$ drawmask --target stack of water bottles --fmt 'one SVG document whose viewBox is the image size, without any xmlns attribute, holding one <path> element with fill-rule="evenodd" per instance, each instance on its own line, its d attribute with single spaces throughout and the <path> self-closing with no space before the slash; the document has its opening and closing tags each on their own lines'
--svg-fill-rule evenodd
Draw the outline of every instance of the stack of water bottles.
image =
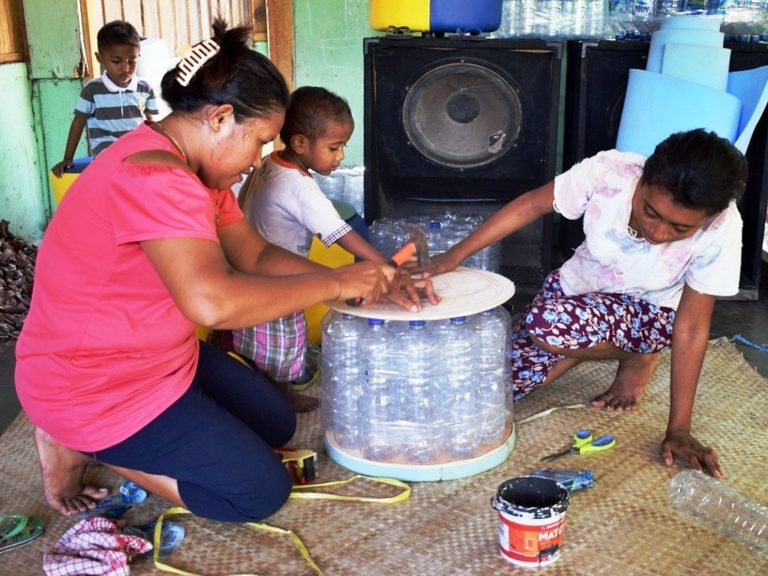
<svg viewBox="0 0 768 576">
<path fill-rule="evenodd" d="M 583 39 L 605 39 L 650 41 L 652 33 L 658 30 L 662 19 L 677 15 L 690 15 L 719 19 L 727 41 L 755 43 L 768 41 L 768 22 L 766 18 L 766 0 L 503 0 L 501 26 L 491 35 L 500 38 L 533 38 L 549 40 L 578 38 Z"/>
<path fill-rule="evenodd" d="M 533 38 L 550 40 L 574 38 L 604 38 L 606 22 L 609 0 L 504 0 L 502 7 L 502 18 L 500 28 L 491 35 L 500 38 Z"/>
<path fill-rule="evenodd" d="M 478 213 L 460 213 L 447 210 L 445 211 L 411 216 L 399 219 L 386 217 L 375 220 L 369 228 L 369 241 L 382 255 L 389 257 L 410 240 L 405 224 L 420 226 L 425 230 L 430 257 L 446 251 L 467 236 L 484 222 L 487 217 Z M 499 273 L 501 266 L 501 244 L 497 242 L 479 251 L 460 264 L 463 266 Z"/>
<path fill-rule="evenodd" d="M 358 214 L 364 215 L 364 193 L 363 189 L 364 175 L 364 167 L 355 167 L 338 169 L 328 176 L 312 172 L 313 177 L 325 195 L 330 199 L 344 202 L 354 207 Z"/>
<path fill-rule="evenodd" d="M 499 306 L 481 313 L 443 320 L 383 321 L 330 311 L 324 320 L 322 348 L 322 413 L 324 428 L 337 448 L 371 461 L 420 465 L 439 464 L 471 458 L 503 444 L 509 434 L 511 406 L 506 399 L 507 366 L 506 355 L 511 319 L 505 308 Z"/>
</svg>

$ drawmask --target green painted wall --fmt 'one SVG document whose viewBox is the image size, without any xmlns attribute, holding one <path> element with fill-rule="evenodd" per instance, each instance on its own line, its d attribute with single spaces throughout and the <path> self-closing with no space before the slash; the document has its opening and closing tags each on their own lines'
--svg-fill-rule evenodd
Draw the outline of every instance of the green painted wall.
<svg viewBox="0 0 768 576">
<path fill-rule="evenodd" d="M 36 239 L 40 237 L 45 225 L 48 206 L 42 188 L 32 109 L 32 90 L 27 74 L 27 65 L 22 63 L 0 65 L 0 86 L 4 87 L 0 95 L 0 184 L 0 219 L 9 220 L 12 233 L 26 239 Z"/>
<path fill-rule="evenodd" d="M 12 232 L 32 242 L 41 238 L 52 211 L 52 200 L 47 170 L 62 157 L 73 108 L 82 83 L 76 78 L 76 68 L 80 60 L 78 0 L 58 0 L 54 11 L 49 0 L 24 0 L 23 4 L 29 51 L 29 64 L 19 63 L 0 65 L 0 82 L 3 87 L 0 97 L 0 217 L 10 221 Z M 79 153 L 85 154 L 85 145 L 81 145 Z"/>
<path fill-rule="evenodd" d="M 0 65 L 0 153 L 0 219 L 10 220 L 12 232 L 32 241 L 40 240 L 53 209 L 48 173 L 50 167 L 61 160 L 75 102 L 82 86 L 76 72 L 80 57 L 78 1 L 74 0 L 57 0 L 53 11 L 49 0 L 23 0 L 30 58 L 28 65 L 22 63 Z M 369 0 L 294 0 L 295 50 L 295 85 L 322 85 L 346 98 L 350 105 L 356 122 L 356 129 L 350 142 L 344 165 L 350 167 L 363 165 L 363 66 L 362 39 L 377 34 L 368 27 Z M 86 155 L 87 147 L 82 138 L 77 155 Z"/>
<path fill-rule="evenodd" d="M 369 26 L 369 0 L 294 0 L 295 86 L 313 85 L 322 86 L 340 95 L 348 101 L 355 120 L 356 127 L 347 149 L 344 166 L 351 167 L 363 165 L 363 38 L 378 35 Z"/>
</svg>

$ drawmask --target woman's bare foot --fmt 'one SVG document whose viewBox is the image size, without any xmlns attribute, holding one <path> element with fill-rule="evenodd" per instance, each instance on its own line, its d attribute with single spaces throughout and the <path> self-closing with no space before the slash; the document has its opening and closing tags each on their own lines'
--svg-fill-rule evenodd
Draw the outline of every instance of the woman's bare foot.
<svg viewBox="0 0 768 576">
<path fill-rule="evenodd" d="M 615 379 L 608 390 L 594 399 L 590 404 L 594 407 L 601 408 L 611 411 L 631 411 L 636 408 L 659 362 L 659 353 L 647 355 L 638 354 L 620 360 Z"/>
<path fill-rule="evenodd" d="M 61 445 L 39 428 L 35 428 L 34 435 L 41 471 L 44 492 L 46 499 L 50 505 L 64 515 L 70 515 L 89 510 L 95 507 L 96 502 L 108 496 L 108 489 L 83 485 L 83 476 L 86 468 L 91 461 L 85 455 Z"/>
</svg>

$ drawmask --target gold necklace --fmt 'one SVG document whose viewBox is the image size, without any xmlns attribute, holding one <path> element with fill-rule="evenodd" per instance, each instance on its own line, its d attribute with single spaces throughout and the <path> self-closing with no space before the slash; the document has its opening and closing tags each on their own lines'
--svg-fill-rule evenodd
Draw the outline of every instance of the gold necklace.
<svg viewBox="0 0 768 576">
<path fill-rule="evenodd" d="M 188 165 L 187 157 L 185 152 L 181 145 L 173 135 L 166 129 L 164 127 L 161 122 L 157 122 L 151 125 L 160 130 L 165 137 L 172 143 L 182 156 L 184 163 Z"/>
</svg>

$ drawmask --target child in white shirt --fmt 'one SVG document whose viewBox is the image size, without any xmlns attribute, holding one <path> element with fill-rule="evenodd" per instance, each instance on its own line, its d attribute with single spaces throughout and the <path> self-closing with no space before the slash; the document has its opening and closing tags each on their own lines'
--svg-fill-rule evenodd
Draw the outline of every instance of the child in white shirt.
<svg viewBox="0 0 768 576">
<path fill-rule="evenodd" d="M 240 191 L 240 204 L 246 216 L 257 230 L 269 242 L 307 258 L 315 235 L 327 246 L 337 243 L 359 259 L 385 262 L 384 258 L 341 217 L 311 175 L 310 170 L 326 176 L 338 169 L 344 157 L 344 149 L 355 127 L 348 104 L 340 97 L 321 87 L 301 87 L 293 92 L 280 135 L 285 148 L 272 153 L 264 159 L 260 168 L 250 175 Z M 250 359 L 274 381 L 304 384 L 317 376 L 307 366 L 307 329 L 304 313 L 295 313 L 268 323 L 234 331 L 233 344 L 235 351 Z"/>
</svg>

